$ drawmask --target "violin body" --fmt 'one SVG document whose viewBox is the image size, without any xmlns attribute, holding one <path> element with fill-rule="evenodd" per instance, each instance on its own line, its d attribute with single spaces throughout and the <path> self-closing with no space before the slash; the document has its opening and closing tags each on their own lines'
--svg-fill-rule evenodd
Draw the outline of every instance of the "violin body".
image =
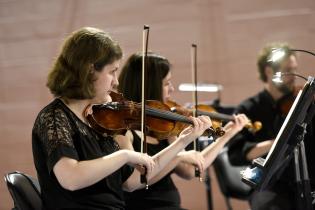
<svg viewBox="0 0 315 210">
<path fill-rule="evenodd" d="M 299 86 L 296 86 L 292 92 L 284 96 L 280 99 L 278 100 L 277 104 L 278 108 L 284 118 L 288 113 L 289 113 L 290 109 L 293 104 L 298 93 L 303 87 Z"/>
<path fill-rule="evenodd" d="M 124 134 L 128 130 L 141 130 L 141 104 L 130 101 L 125 101 L 121 95 L 113 94 L 111 99 L 119 100 L 121 101 L 90 105 L 91 111 L 86 117 L 91 127 L 102 133 L 104 135 L 111 135 Z M 168 105 L 158 101 L 152 100 L 146 101 L 145 118 L 145 125 L 148 135 L 160 139 L 165 139 L 174 136 L 178 136 L 183 129 L 193 124 L 191 119 L 184 115 L 173 113 Z M 211 127 L 202 135 L 213 136 L 222 136 L 225 132 L 220 129 Z"/>
<path fill-rule="evenodd" d="M 100 132 L 107 135 L 111 135 L 124 134 L 128 130 L 141 130 L 141 109 L 139 108 L 139 104 L 132 102 L 108 102 L 110 103 L 92 105 L 93 114 L 88 115 L 87 118 L 91 126 Z M 181 130 L 175 129 L 176 122 L 148 115 L 146 118 L 146 126 L 148 135 L 155 137 L 158 139 L 165 139 L 171 136 L 178 135 Z M 147 106 L 156 108 L 161 110 L 170 111 L 169 107 L 164 104 L 157 101 L 148 101 Z"/>
</svg>

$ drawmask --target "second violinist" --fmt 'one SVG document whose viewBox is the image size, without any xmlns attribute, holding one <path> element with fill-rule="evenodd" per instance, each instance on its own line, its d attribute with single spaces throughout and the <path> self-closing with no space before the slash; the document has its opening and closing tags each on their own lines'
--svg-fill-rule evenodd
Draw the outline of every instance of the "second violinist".
<svg viewBox="0 0 315 210">
<path fill-rule="evenodd" d="M 202 171 L 209 166 L 226 143 L 239 131 L 247 124 L 248 120 L 246 116 L 242 114 L 235 116 L 235 123 L 231 122 L 224 128 L 226 132 L 224 136 L 218 138 L 216 142 L 207 147 L 204 151 L 200 152 L 192 151 L 186 152 L 184 151 L 175 156 L 160 173 L 148 180 L 150 185 L 148 190 L 141 189 L 130 193 L 126 193 L 126 201 L 127 209 L 131 210 L 136 209 L 169 209 L 181 209 L 180 204 L 180 198 L 178 190 L 172 180 L 171 175 L 173 172 L 185 179 L 192 179 L 195 175 L 195 165 Z M 174 90 L 171 80 L 172 78 L 169 61 L 164 57 L 151 52 L 147 58 L 147 69 L 148 73 L 147 82 L 147 99 L 165 102 L 170 99 L 171 94 Z M 141 84 L 142 54 L 138 53 L 131 55 L 123 67 L 119 79 L 119 84 L 118 89 L 128 100 L 140 102 L 141 96 Z M 147 137 L 148 145 L 148 155 L 153 156 L 169 152 L 169 145 L 173 144 L 177 141 L 177 137 L 160 140 L 149 136 Z M 141 142 L 138 131 L 130 131 L 124 136 L 120 136 L 116 138 L 121 148 L 139 151 Z"/>
</svg>

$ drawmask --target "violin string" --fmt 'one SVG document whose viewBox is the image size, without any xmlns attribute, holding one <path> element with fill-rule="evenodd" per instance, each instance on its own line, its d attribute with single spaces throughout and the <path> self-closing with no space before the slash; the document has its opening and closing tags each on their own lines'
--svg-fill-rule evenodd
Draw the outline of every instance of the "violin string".
<svg viewBox="0 0 315 210">
<path fill-rule="evenodd" d="M 147 114 L 151 114 L 157 117 L 162 117 L 171 119 L 171 120 L 184 122 L 192 124 L 192 122 L 188 117 L 175 113 L 174 113 L 170 111 L 164 110 L 148 107 L 147 106 L 146 111 L 150 112 Z M 118 103 L 117 106 L 121 108 L 129 108 L 130 106 L 134 106 L 138 108 L 141 105 L 132 102 L 126 103 Z"/>
<path fill-rule="evenodd" d="M 205 115 L 215 119 L 227 121 L 232 121 L 235 119 L 232 116 L 225 114 L 213 112 L 209 112 L 198 110 L 197 113 L 199 115 Z"/>
<path fill-rule="evenodd" d="M 153 115 L 153 116 L 181 122 L 189 124 L 193 124 L 192 120 L 190 119 L 186 116 L 179 114 L 166 110 L 154 108 L 148 106 L 146 109 L 149 115 Z M 206 112 L 198 110 L 198 115 L 202 114 L 203 115 L 207 115 L 215 119 L 230 121 L 230 120 L 234 121 L 233 117 L 229 115 L 218 113 Z M 141 104 L 130 101 L 125 101 L 121 102 L 111 102 L 99 105 L 100 107 L 105 106 L 106 106 L 110 103 L 112 103 L 119 108 L 129 108 L 131 107 L 140 108 Z M 256 125 L 251 123 L 250 121 L 246 127 L 250 129 L 253 129 L 254 132 L 261 129 L 261 123 L 257 121 L 257 124 L 260 123 L 259 126 L 258 124 L 256 129 Z M 213 128 L 212 125 L 211 128 Z M 221 118 L 226 118 L 224 119 Z"/>
<path fill-rule="evenodd" d="M 160 114 L 166 117 L 166 118 L 169 117 L 173 118 L 173 120 L 178 120 L 190 123 L 192 123 L 192 121 L 188 118 L 185 116 L 169 111 L 166 110 L 149 107 L 147 107 L 147 110 L 152 111 L 150 112 L 157 115 L 155 116 L 159 116 L 159 114 Z M 221 120 L 229 121 L 235 119 L 231 116 L 227 115 L 218 113 L 214 113 L 206 112 L 198 110 L 198 115 L 206 115 L 213 118 Z M 129 102 L 125 102 L 121 104 L 119 104 L 121 108 L 122 105 L 126 107 L 134 106 L 138 108 L 140 108 L 140 104 L 139 103 Z"/>
<path fill-rule="evenodd" d="M 147 107 L 146 108 L 147 114 L 157 117 L 159 117 L 176 121 L 179 121 L 184 123 L 193 124 L 192 120 L 185 116 L 165 110 L 155 108 Z M 115 102 L 115 106 L 116 106 L 121 109 L 125 108 L 129 108 L 132 106 L 139 108 L 139 103 L 129 102 Z M 209 131 L 211 135 L 217 135 L 212 126 L 211 126 Z"/>
<path fill-rule="evenodd" d="M 192 123 L 192 121 L 188 118 L 184 116 L 174 113 L 168 111 L 160 110 L 148 107 L 150 108 L 146 109 L 153 114 L 156 114 L 157 116 L 161 115 L 172 118 L 174 120 L 176 120 L 184 122 Z"/>
</svg>

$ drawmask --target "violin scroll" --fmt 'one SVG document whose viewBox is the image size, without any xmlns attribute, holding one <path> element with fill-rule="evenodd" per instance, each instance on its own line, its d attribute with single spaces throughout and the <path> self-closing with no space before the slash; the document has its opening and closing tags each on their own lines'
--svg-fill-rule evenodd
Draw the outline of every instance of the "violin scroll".
<svg viewBox="0 0 315 210">
<path fill-rule="evenodd" d="M 261 130 L 262 127 L 262 123 L 260 121 L 256 121 L 253 123 L 250 121 L 249 123 L 245 125 L 245 129 L 246 127 L 251 133 L 255 133 L 260 130 Z"/>
</svg>

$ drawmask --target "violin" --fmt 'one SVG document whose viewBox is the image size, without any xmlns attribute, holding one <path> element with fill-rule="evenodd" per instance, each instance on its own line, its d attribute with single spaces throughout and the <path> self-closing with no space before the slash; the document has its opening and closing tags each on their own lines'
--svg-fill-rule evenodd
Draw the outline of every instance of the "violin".
<svg viewBox="0 0 315 210">
<path fill-rule="evenodd" d="M 93 112 L 85 115 L 90 125 L 95 129 L 105 135 L 109 135 L 124 134 L 128 129 L 139 130 L 141 117 L 141 105 L 142 104 L 124 100 L 121 94 L 114 93 L 110 94 L 115 101 L 102 104 L 93 104 L 89 106 Z M 182 130 L 188 126 L 193 124 L 192 120 L 186 116 L 172 112 L 169 106 L 161 102 L 153 100 L 148 100 L 146 103 L 146 107 L 145 111 L 146 115 L 146 127 L 148 130 L 148 135 L 152 136 L 158 139 L 165 139 L 172 136 L 178 136 Z M 224 135 L 225 132 L 221 129 L 211 127 L 202 135 L 214 136 L 218 137 Z"/>
<path fill-rule="evenodd" d="M 212 107 L 209 105 L 208 105 L 201 104 L 197 105 L 197 115 L 202 115 L 209 116 L 211 119 L 213 128 L 215 129 L 223 127 L 222 126 L 222 122 L 234 121 L 234 117 L 230 115 L 219 113 Z M 193 110 L 185 108 L 177 104 L 176 102 L 172 101 L 167 101 L 166 104 L 170 106 L 172 111 L 177 111 L 175 112 L 181 113 L 187 116 L 191 116 L 193 111 Z M 249 123 L 244 126 L 251 132 L 254 133 L 258 131 L 262 128 L 262 126 L 261 122 L 257 121 L 253 123 L 250 121 Z"/>
<path fill-rule="evenodd" d="M 301 89 L 303 89 L 303 87 L 299 86 L 295 86 L 293 91 L 288 94 L 287 94 L 278 100 L 277 104 L 278 108 L 282 115 L 282 116 L 286 116 L 289 112 L 290 109 L 294 102 L 296 97 Z"/>
</svg>

